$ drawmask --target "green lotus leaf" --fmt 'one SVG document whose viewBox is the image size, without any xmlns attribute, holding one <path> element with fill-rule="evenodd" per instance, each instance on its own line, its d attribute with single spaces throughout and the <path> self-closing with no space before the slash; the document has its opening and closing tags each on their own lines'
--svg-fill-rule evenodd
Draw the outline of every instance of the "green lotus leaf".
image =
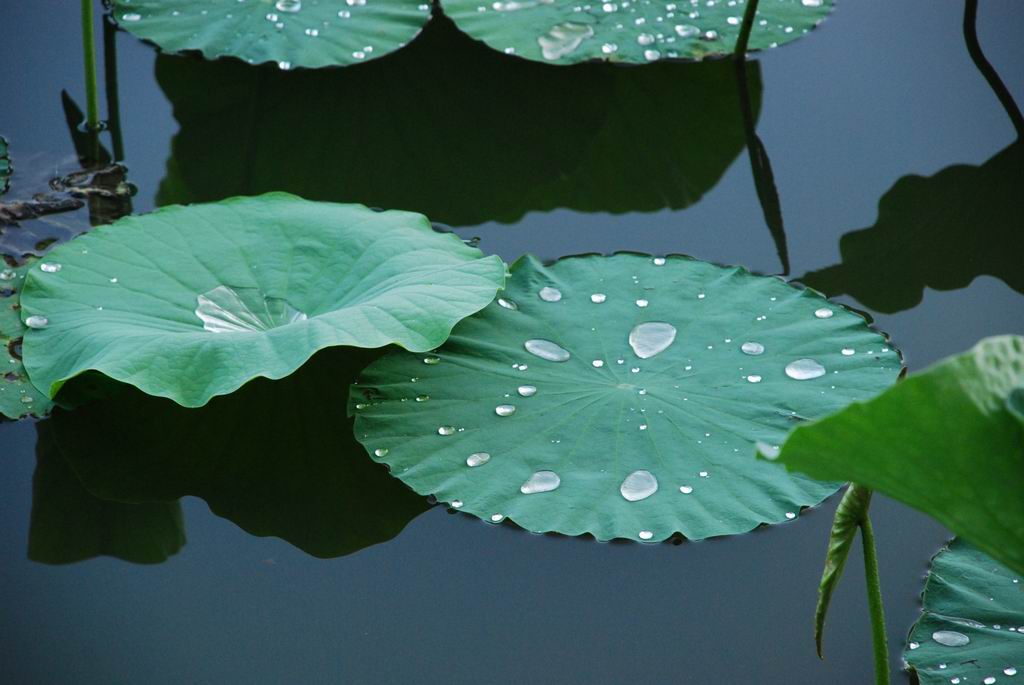
<svg viewBox="0 0 1024 685">
<path fill-rule="evenodd" d="M 411 350 L 429 350 L 444 341 L 455 323 L 489 303 L 504 282 L 505 267 L 498 257 L 486 257 L 454 235 L 435 233 L 424 216 L 399 211 L 375 212 L 363 206 L 311 202 L 279 192 L 254 198 L 237 198 L 206 205 L 168 207 L 148 215 L 129 217 L 58 247 L 28 273 L 22 295 L 22 318 L 30 328 L 23 341 L 26 367 L 33 383 L 54 397 L 63 382 L 89 369 L 190 407 L 203 406 L 212 396 L 230 393 L 254 377 L 282 378 L 299 368 L 315 351 L 328 346 L 380 347 L 395 343 Z"/>
<path fill-rule="evenodd" d="M 896 499 L 937 519 L 947 528 L 1018 573 L 1024 572 L 1024 463 L 1024 338 L 1017 335 L 985 339 L 968 352 L 950 358 L 906 379 L 868 403 L 854 405 L 813 425 L 797 427 L 782 447 L 777 458 L 790 469 L 817 478 L 851 480 Z"/>
<path fill-rule="evenodd" d="M 37 464 L 33 479 L 33 492 L 28 545 L 28 558 L 34 561 L 50 564 L 68 564 L 99 556 L 109 556 L 136 563 L 152 564 L 161 563 L 178 552 L 185 543 L 184 524 L 179 502 L 155 502 L 136 504 L 106 501 L 96 497 L 87 491 L 55 446 L 50 420 L 38 423 Z"/>
<path fill-rule="evenodd" d="M 356 434 L 367 450 L 412 488 L 495 523 L 509 518 L 530 531 L 661 541 L 678 532 L 692 539 L 739 533 L 795 517 L 801 507 L 817 504 L 838 486 L 798 476 L 752 457 L 754 441 L 777 444 L 797 421 L 827 415 L 854 400 L 868 398 L 893 383 L 901 369 L 900 357 L 861 317 L 811 291 L 791 286 L 781 280 L 678 256 L 659 258 L 633 254 L 571 256 L 546 267 L 530 256 L 515 263 L 507 290 L 493 305 L 458 325 L 446 345 L 427 355 L 393 351 L 366 369 L 355 392 Z"/>
<path fill-rule="evenodd" d="M 1019 205 L 1024 189 L 1024 143 L 1017 141 L 979 166 L 954 164 L 929 177 L 914 175 L 903 177 L 881 198 L 876 225 L 845 234 L 839 242 L 843 262 L 807 274 L 799 280 L 832 296 L 847 293 L 874 311 L 890 313 L 910 309 L 921 302 L 925 288 L 948 290 L 965 288 L 979 275 L 993 275 L 1018 292 L 1024 292 L 1024 270 L 1020 265 L 1020 256 L 1024 251 L 1024 231 L 1020 230 Z"/>
<path fill-rule="evenodd" d="M 410 520 L 427 509 L 427 503 L 369 459 L 352 435 L 352 420 L 343 417 L 349 386 L 363 367 L 381 351 L 337 348 L 321 351 L 295 373 L 281 380 L 256 379 L 231 395 L 215 398 L 201 409 L 188 409 L 121 384 L 113 396 L 86 404 L 71 412 L 58 410 L 50 420 L 58 446 L 88 490 L 105 499 L 132 503 L 172 502 L 187 494 L 205 499 L 213 512 L 255 535 L 280 537 L 313 555 L 323 558 L 341 556 L 396 536 Z M 76 391 L 79 381 L 71 381 L 67 391 Z"/>
<path fill-rule="evenodd" d="M 493 48 L 531 60 L 568 64 L 597 60 L 632 63 L 643 63 L 664 59 L 700 59 L 733 53 L 742 23 L 744 5 L 720 0 L 692 4 L 688 2 L 655 2 L 648 0 L 583 4 L 566 0 L 502 0 L 483 4 L 474 0 L 442 0 L 444 11 L 463 31 Z M 812 29 L 829 14 L 833 0 L 761 0 L 749 41 L 749 50 L 772 47 L 795 40 Z"/>
<path fill-rule="evenodd" d="M 140 38 L 154 43 L 166 52 L 198 50 L 207 58 L 235 57 L 252 64 L 274 62 L 282 69 L 355 64 L 385 55 L 403 46 L 415 37 L 430 18 L 430 4 L 417 0 L 230 0 L 111 0 L 113 15 L 120 26 Z"/>
<path fill-rule="evenodd" d="M 1024 676 L 1024 578 L 960 539 L 955 539 L 934 557 L 923 595 L 923 614 L 912 629 L 903 657 L 908 666 L 915 671 L 921 685 L 988 685 L 1016 682 L 1018 673 Z"/>
<path fill-rule="evenodd" d="M 13 168 L 9 156 L 8 141 L 2 136 L 0 136 L 0 195 L 3 195 L 9 189 L 9 179 L 13 172 Z"/>
<path fill-rule="evenodd" d="M 25 277 L 35 260 L 29 258 L 24 264 L 14 267 L 0 261 L 0 360 L 6 360 L 0 378 L 0 416 L 15 420 L 31 415 L 42 416 L 49 412 L 52 402 L 30 382 L 22 361 L 22 339 L 26 329 L 20 317 L 20 298 Z"/>
<path fill-rule="evenodd" d="M 734 64 L 724 61 L 695 64 L 660 64 L 641 69 L 610 69 L 595 64 L 567 70 L 505 57 L 469 39 L 443 17 L 436 18 L 413 44 L 391 57 L 354 69 L 284 72 L 272 67 L 253 68 L 235 61 L 211 62 L 161 54 L 156 61 L 157 80 L 172 104 L 179 127 L 158 196 L 159 205 L 210 201 L 283 189 L 314 200 L 355 202 L 419 212 L 452 226 L 517 222 L 528 212 L 567 208 L 588 212 L 626 212 L 684 208 L 697 202 L 720 178 L 744 147 L 744 120 L 738 96 Z M 759 111 L 761 87 L 759 64 L 748 62 L 752 117 Z"/>
</svg>

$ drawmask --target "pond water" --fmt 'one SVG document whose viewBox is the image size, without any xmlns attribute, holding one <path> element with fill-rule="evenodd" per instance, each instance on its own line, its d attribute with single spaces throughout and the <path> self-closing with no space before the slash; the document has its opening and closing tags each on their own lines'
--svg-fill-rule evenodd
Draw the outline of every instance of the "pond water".
<svg viewBox="0 0 1024 685">
<path fill-rule="evenodd" d="M 791 522 L 739 536 L 696 543 L 643 545 L 537 535 L 407 500 L 401 533 L 363 514 L 355 520 L 377 544 L 338 557 L 325 507 L 305 500 L 328 497 L 315 468 L 304 469 L 305 440 L 284 441 L 265 477 L 220 484 L 218 516 L 196 496 L 181 499 L 187 544 L 161 564 L 141 565 L 103 556 L 61 565 L 28 560 L 30 527 L 43 560 L 71 560 L 87 543 L 60 533 L 102 519 L 146 518 L 129 510 L 103 510 L 48 445 L 50 433 L 101 461 L 108 453 L 192 445 L 170 426 L 143 431 L 116 418 L 91 431 L 71 421 L 0 423 L 0 662 L 6 683 L 342 682 L 365 683 L 866 683 L 873 679 L 869 627 L 860 561 L 852 561 L 832 604 L 823 662 L 815 657 L 811 622 L 835 497 Z M 726 63 L 620 69 L 538 67 L 477 47 L 438 21 L 402 55 L 328 74 L 287 74 L 165 56 L 123 32 L 116 37 L 123 149 L 136 213 L 173 201 L 194 201 L 280 188 L 311 197 L 422 211 L 508 261 L 528 252 L 547 260 L 584 252 L 684 253 L 765 273 L 780 273 L 780 232 L 768 230 L 748 156 L 733 73 Z M 905 179 L 890 197 L 887 231 L 846 264 L 838 248 L 844 234 L 876 225 L 881 198 L 904 176 L 930 176 L 952 165 L 982 165 L 1016 141 L 1013 124 L 966 51 L 958 2 L 842 2 L 824 25 L 799 41 L 755 57 L 750 84 L 758 134 L 772 162 L 791 273 L 873 315 L 877 327 L 891 334 L 913 372 L 988 335 L 1024 331 L 1022 296 L 1006 283 L 1020 280 L 1022 170 L 1018 150 L 940 184 Z M 8 199 L 25 199 L 76 166 L 61 104 L 62 89 L 83 103 L 78 12 L 65 3 L 5 3 L 0 133 L 9 139 L 16 169 Z M 895 675 L 904 638 L 917 615 L 928 560 L 949 534 L 928 518 L 880 496 L 872 506 Z M 986 0 L 976 26 L 984 53 L 1018 101 L 1024 100 L 1024 11 L 1016 0 Z M 2 228 L 0 251 L 18 256 L 49 237 L 64 238 L 89 227 L 82 209 Z M 260 532 L 297 531 L 289 541 L 247 534 L 234 520 Z M 79 510 L 46 499 L 77 488 Z M 279 420 L 301 428 L 304 411 L 283 407 Z M 254 421 L 237 425 L 239 444 L 260 428 Z"/>
</svg>

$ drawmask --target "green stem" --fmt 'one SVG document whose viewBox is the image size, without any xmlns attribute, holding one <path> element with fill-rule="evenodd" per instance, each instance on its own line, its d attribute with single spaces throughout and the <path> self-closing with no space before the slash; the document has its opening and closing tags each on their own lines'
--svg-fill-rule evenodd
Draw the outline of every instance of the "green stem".
<svg viewBox="0 0 1024 685">
<path fill-rule="evenodd" d="M 99 145 L 98 134 L 100 126 L 97 79 L 96 56 L 94 33 L 94 16 L 92 0 L 81 0 L 81 14 L 85 83 L 87 106 L 87 115 L 86 124 L 93 138 L 94 159 L 98 158 L 98 149 Z"/>
<path fill-rule="evenodd" d="M 739 35 L 738 36 L 735 48 L 735 55 L 739 57 L 745 56 L 747 49 L 748 43 L 758 4 L 758 0 L 747 0 L 746 6 Z"/>
<path fill-rule="evenodd" d="M 875 667 L 876 685 L 890 685 L 888 649 L 883 605 L 873 529 L 866 509 L 860 522 L 868 602 L 872 626 L 872 637 Z"/>
</svg>

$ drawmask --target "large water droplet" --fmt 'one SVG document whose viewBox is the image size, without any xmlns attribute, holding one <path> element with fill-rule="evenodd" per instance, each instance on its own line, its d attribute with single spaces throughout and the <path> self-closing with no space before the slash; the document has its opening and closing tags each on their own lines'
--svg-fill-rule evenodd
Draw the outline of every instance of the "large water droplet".
<svg viewBox="0 0 1024 685">
<path fill-rule="evenodd" d="M 441 426 L 437 429 L 437 433 L 442 436 L 450 436 L 456 432 L 455 426 L 445 425 L 446 426 Z"/>
<path fill-rule="evenodd" d="M 561 301 L 562 295 L 561 291 L 556 288 L 548 286 L 541 288 L 538 294 L 541 299 L 547 302 L 556 302 Z"/>
<path fill-rule="evenodd" d="M 279 11 L 292 13 L 300 11 L 302 7 L 301 0 L 277 0 L 275 6 Z"/>
<path fill-rule="evenodd" d="M 503 404 L 495 407 L 495 412 L 498 416 L 505 417 L 509 416 L 515 413 L 516 409 L 515 405 L 507 404 Z"/>
<path fill-rule="evenodd" d="M 378 457 L 382 457 L 386 456 L 390 451 L 386 448 L 378 448 L 374 450 L 374 455 Z"/>
<path fill-rule="evenodd" d="M 584 40 L 594 35 L 594 30 L 590 25 L 571 22 L 565 22 L 553 26 L 548 32 L 537 39 L 545 59 L 556 60 L 574 52 Z"/>
<path fill-rule="evenodd" d="M 491 457 L 490 453 L 482 452 L 474 453 L 469 456 L 466 461 L 467 466 L 472 467 L 477 467 L 487 463 Z"/>
<path fill-rule="evenodd" d="M 25 318 L 25 323 L 29 328 L 38 329 L 46 327 L 49 323 L 48 319 L 44 316 L 38 315 L 33 315 Z"/>
<path fill-rule="evenodd" d="M 258 288 L 233 288 L 225 286 L 219 286 L 198 297 L 195 314 L 203 323 L 203 327 L 206 331 L 215 333 L 234 332 L 250 332 L 263 331 L 293 323 L 307 320 L 308 316 L 282 298 L 266 297 Z"/>
<path fill-rule="evenodd" d="M 653 538 L 653 532 L 646 530 L 642 530 L 638 532 L 638 537 L 643 540 L 649 540 Z"/>
<path fill-rule="evenodd" d="M 645 322 L 634 327 L 629 335 L 628 341 L 635 354 L 642 359 L 650 358 L 662 352 L 672 345 L 676 337 L 677 331 L 673 325 L 665 322 Z"/>
<path fill-rule="evenodd" d="M 657 480 L 653 474 L 646 470 L 638 470 L 631 473 L 625 478 L 620 487 L 620 493 L 627 501 L 640 501 L 654 494 L 658 488 L 658 484 Z"/>
<path fill-rule="evenodd" d="M 945 646 L 956 647 L 964 646 L 970 643 L 970 639 L 967 635 L 955 631 L 941 630 L 933 633 L 932 638 L 934 641 Z"/>
<path fill-rule="evenodd" d="M 1008 668 L 1004 668 L 1003 673 L 1008 676 L 1013 676 L 1017 674 L 1017 669 L 1014 667 L 1006 667 Z"/>
<path fill-rule="evenodd" d="M 825 368 L 815 360 L 804 358 L 789 363 L 785 368 L 786 375 L 796 380 L 809 380 L 823 376 L 826 372 Z"/>
<path fill-rule="evenodd" d="M 570 353 L 559 345 L 551 341 L 543 339 L 531 339 L 524 342 L 524 347 L 527 351 L 536 356 L 549 361 L 558 362 L 566 362 L 570 357 Z"/>
<path fill-rule="evenodd" d="M 534 494 L 552 491 L 558 488 L 560 484 L 560 478 L 555 472 L 547 470 L 543 470 L 534 473 L 528 480 L 521 485 L 520 490 L 523 494 Z"/>
<path fill-rule="evenodd" d="M 834 315 L 834 310 L 827 308 L 818 308 L 814 313 L 817 318 L 821 319 L 825 319 L 830 318 Z"/>
<path fill-rule="evenodd" d="M 855 350 L 851 348 L 843 348 L 840 353 L 844 356 L 852 356 L 855 354 Z"/>
<path fill-rule="evenodd" d="M 531 397 L 536 394 L 537 390 L 536 386 L 528 385 L 523 385 L 518 387 L 517 391 L 520 396 L 525 397 Z"/>
<path fill-rule="evenodd" d="M 518 306 L 516 302 L 510 299 L 498 297 L 496 302 L 502 307 L 511 310 L 518 310 Z"/>
<path fill-rule="evenodd" d="M 741 351 L 748 355 L 755 356 L 763 354 L 765 350 L 765 348 L 763 344 L 756 342 L 744 342 L 741 346 Z"/>
<path fill-rule="evenodd" d="M 590 296 L 591 301 L 594 303 L 604 303 L 606 300 L 606 294 L 602 293 L 595 293 Z"/>
</svg>

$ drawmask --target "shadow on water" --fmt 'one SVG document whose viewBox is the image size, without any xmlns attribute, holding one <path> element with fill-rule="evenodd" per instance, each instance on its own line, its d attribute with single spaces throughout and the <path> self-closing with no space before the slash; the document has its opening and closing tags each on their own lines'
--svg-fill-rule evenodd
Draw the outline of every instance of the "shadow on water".
<svg viewBox="0 0 1024 685">
<path fill-rule="evenodd" d="M 272 66 L 256 67 L 232 60 L 204 61 L 188 57 L 160 55 L 155 73 L 180 125 L 157 204 L 197 202 L 283 189 L 316 200 L 355 201 L 375 206 L 413 210 L 454 227 L 492 222 L 513 223 L 528 212 L 567 208 L 581 211 L 617 213 L 687 208 L 713 187 L 746 145 L 745 126 L 731 60 L 693 64 L 661 63 L 632 67 L 586 64 L 568 67 L 540 64 L 498 53 L 460 33 L 447 18 L 437 16 L 411 45 L 383 58 L 343 69 L 281 71 Z M 759 64 L 747 65 L 752 120 L 759 112 L 761 87 Z"/>
<path fill-rule="evenodd" d="M 82 397 L 102 388 L 108 396 L 68 411 L 58 410 L 41 427 L 41 433 L 51 432 L 60 451 L 87 490 L 100 499 L 126 503 L 173 502 L 186 494 L 204 498 L 213 512 L 257 536 L 276 536 L 317 557 L 338 557 L 392 538 L 429 505 L 371 460 L 353 436 L 351 419 L 344 414 L 349 387 L 357 373 L 381 351 L 348 348 L 322 350 L 296 373 L 282 380 L 255 379 L 232 395 L 215 398 L 202 409 L 186 409 L 166 399 L 149 396 L 132 387 L 101 381 L 91 388 L 87 378 L 70 384 L 68 389 Z M 33 518 L 33 531 L 45 538 L 42 519 L 38 527 Z M 37 489 L 36 507 L 42 497 Z"/>
<path fill-rule="evenodd" d="M 978 275 L 993 275 L 1018 292 L 1024 292 L 1024 269 L 1021 265 L 1024 243 L 1020 209 L 1024 188 L 1024 118 L 1005 85 L 982 52 L 976 33 L 977 0 L 966 0 L 963 29 L 967 51 L 1006 112 L 1018 134 L 1015 141 L 981 165 L 952 165 L 929 177 L 911 175 L 901 178 L 880 200 L 878 218 L 874 226 L 845 234 L 840 240 L 842 263 L 803 275 L 799 280 L 832 296 L 846 293 L 874 311 L 892 313 L 912 308 L 921 302 L 924 289 L 951 290 L 967 287 Z"/>
</svg>

